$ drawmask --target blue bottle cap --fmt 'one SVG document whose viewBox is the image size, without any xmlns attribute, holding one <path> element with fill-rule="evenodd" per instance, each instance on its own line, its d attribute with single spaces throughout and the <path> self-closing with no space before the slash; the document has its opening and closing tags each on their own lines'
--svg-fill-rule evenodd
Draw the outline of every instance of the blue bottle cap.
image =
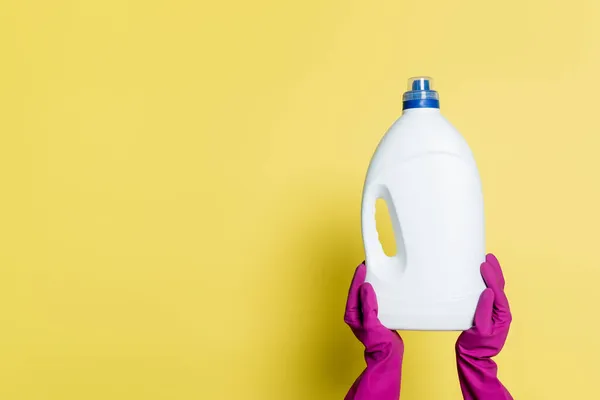
<svg viewBox="0 0 600 400">
<path fill-rule="evenodd" d="M 413 108 L 439 108 L 439 95 L 433 88 L 433 82 L 432 78 L 424 76 L 417 77 L 413 77 L 408 80 L 408 86 L 406 91 L 403 96 L 403 110 Z"/>
</svg>

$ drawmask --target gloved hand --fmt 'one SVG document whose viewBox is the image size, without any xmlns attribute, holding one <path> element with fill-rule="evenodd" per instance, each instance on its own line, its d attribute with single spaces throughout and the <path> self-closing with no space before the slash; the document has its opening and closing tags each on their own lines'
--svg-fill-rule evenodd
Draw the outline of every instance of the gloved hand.
<svg viewBox="0 0 600 400">
<path fill-rule="evenodd" d="M 498 355 L 505 344 L 512 318 L 507 297 L 504 292 L 505 282 L 499 262 L 494 255 L 488 254 L 485 261 L 481 266 L 481 272 L 487 287 L 481 295 L 476 311 L 474 321 L 474 327 L 462 333 L 459 337 L 456 344 L 456 352 L 458 373 L 462 392 L 465 400 L 512 400 L 513 398 L 497 377 L 497 365 L 491 358 Z"/>
<path fill-rule="evenodd" d="M 377 316 L 378 310 L 376 295 L 371 285 L 365 282 L 366 272 L 366 267 L 363 262 L 356 270 L 349 292 L 344 319 L 355 335 L 365 345 L 365 354 L 366 368 L 357 379 L 346 396 L 345 400 L 399 400 L 402 361 L 404 349 L 403 341 L 396 331 L 390 331 L 381 324 Z"/>
</svg>

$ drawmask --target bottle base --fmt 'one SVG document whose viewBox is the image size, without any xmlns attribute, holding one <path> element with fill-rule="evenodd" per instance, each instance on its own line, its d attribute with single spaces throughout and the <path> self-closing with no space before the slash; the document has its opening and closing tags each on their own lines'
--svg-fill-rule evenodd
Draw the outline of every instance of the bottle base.
<svg viewBox="0 0 600 400">
<path fill-rule="evenodd" d="M 386 328 L 393 330 L 416 331 L 464 331 L 470 329 L 473 325 L 474 317 L 474 313 L 456 315 L 458 314 L 420 315 L 412 315 L 400 314 L 392 315 L 380 314 L 379 319 Z"/>
</svg>

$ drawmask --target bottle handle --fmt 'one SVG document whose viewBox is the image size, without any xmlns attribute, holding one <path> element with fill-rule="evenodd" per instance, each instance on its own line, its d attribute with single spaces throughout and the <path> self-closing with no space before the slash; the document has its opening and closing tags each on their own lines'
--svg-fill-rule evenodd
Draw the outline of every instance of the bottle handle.
<svg viewBox="0 0 600 400">
<path fill-rule="evenodd" d="M 370 275 L 374 274 L 383 277 L 382 274 L 388 276 L 400 272 L 398 269 L 393 267 L 398 261 L 397 257 L 403 253 L 404 247 L 398 237 L 401 233 L 396 231 L 398 227 L 394 223 L 394 238 L 397 244 L 397 254 L 391 257 L 387 256 L 384 251 L 379 236 L 377 229 L 375 216 L 376 210 L 376 202 L 379 198 L 383 198 L 386 202 L 391 218 L 397 218 L 391 197 L 386 187 L 381 184 L 376 184 L 365 187 L 365 192 L 363 196 L 363 200 L 361 216 L 362 233 L 366 259 L 368 280 Z"/>
</svg>

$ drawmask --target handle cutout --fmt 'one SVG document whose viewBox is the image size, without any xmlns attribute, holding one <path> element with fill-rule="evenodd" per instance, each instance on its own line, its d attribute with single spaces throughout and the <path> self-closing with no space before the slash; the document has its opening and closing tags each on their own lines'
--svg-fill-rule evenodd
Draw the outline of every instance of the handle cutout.
<svg viewBox="0 0 600 400">
<path fill-rule="evenodd" d="M 389 257 L 394 257 L 397 253 L 397 248 L 392 221 L 386 201 L 382 198 L 378 198 L 376 201 L 376 206 L 375 214 L 376 224 L 379 240 L 383 248 L 384 253 Z"/>
</svg>

